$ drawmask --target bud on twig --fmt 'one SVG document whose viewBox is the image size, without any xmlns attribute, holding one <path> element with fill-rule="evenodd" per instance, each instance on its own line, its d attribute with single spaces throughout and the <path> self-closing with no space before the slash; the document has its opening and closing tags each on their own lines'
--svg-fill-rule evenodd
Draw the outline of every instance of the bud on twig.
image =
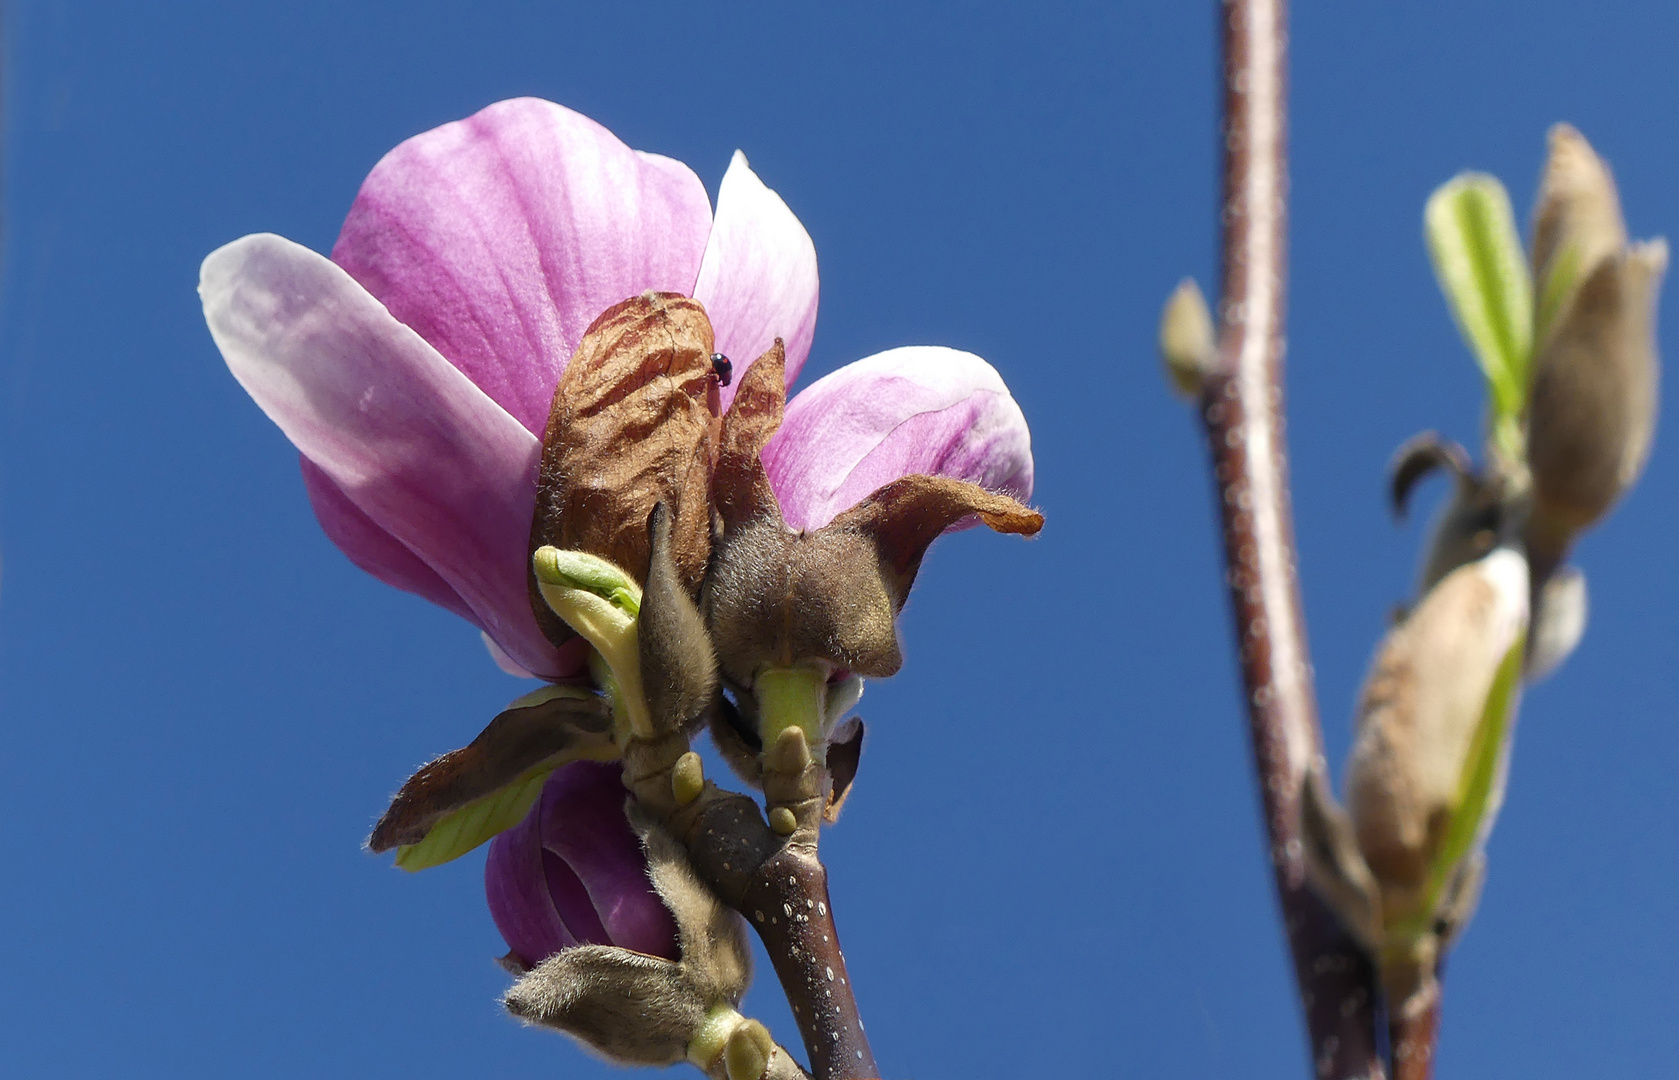
<svg viewBox="0 0 1679 1080">
<path fill-rule="evenodd" d="M 1509 547 L 1448 574 L 1385 639 L 1360 698 L 1357 733 L 1347 777 L 1348 807 L 1343 816 L 1321 782 L 1305 791 L 1301 823 L 1314 885 L 1377 959 L 1392 1010 L 1409 1015 L 1434 1000 L 1436 967 L 1442 950 L 1471 914 L 1483 867 L 1480 850 L 1501 802 L 1528 615 L 1528 582 L 1524 559 Z"/>
<path fill-rule="evenodd" d="M 1655 420 L 1659 363 L 1655 338 L 1656 299 L 1667 262 L 1666 242 L 1659 240 L 1629 246 L 1618 195 L 1608 167 L 1575 128 L 1559 124 L 1550 132 L 1550 150 L 1535 211 L 1532 263 L 1541 288 L 1538 346 L 1528 412 L 1527 457 L 1533 480 L 1534 506 L 1526 540 L 1539 583 L 1563 560 L 1575 536 L 1601 519 L 1636 479 L 1648 455 Z"/>
<path fill-rule="evenodd" d="M 1199 398 L 1204 380 L 1215 371 L 1218 362 L 1216 336 L 1206 301 L 1193 278 L 1184 278 L 1172 293 L 1163 309 L 1159 331 L 1159 346 L 1170 384 L 1179 395 L 1187 399 Z"/>
<path fill-rule="evenodd" d="M 1597 264 L 1559 317 L 1538 358 L 1529 411 L 1528 460 L 1533 476 L 1535 506 L 1530 541 L 1545 554 L 1566 552 L 1567 541 L 1602 518 L 1636 480 L 1648 455 L 1656 417 L 1658 366 L 1655 337 L 1656 298 L 1667 261 L 1666 242 L 1656 240 L 1612 255 Z"/>
</svg>

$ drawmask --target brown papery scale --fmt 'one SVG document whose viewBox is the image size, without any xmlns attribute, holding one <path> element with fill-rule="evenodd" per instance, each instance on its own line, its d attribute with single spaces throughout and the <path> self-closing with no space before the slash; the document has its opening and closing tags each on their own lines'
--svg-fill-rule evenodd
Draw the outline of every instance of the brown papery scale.
<svg viewBox="0 0 1679 1080">
<path fill-rule="evenodd" d="M 646 581 L 648 562 L 647 520 L 655 504 L 664 503 L 672 512 L 672 557 L 682 585 L 696 595 L 709 553 L 709 515 L 706 496 L 720 422 L 712 327 L 701 304 L 679 294 L 649 292 L 613 305 L 591 324 L 557 385 L 544 440 L 530 550 L 546 545 L 591 552 L 614 562 L 640 581 Z M 549 640 L 562 643 L 575 635 L 544 603 L 527 568 L 533 612 Z"/>
</svg>

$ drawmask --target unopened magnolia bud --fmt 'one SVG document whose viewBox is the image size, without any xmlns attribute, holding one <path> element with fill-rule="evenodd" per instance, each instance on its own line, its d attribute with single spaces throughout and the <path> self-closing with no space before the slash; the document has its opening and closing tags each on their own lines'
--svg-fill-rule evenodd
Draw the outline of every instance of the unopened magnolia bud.
<svg viewBox="0 0 1679 1080">
<path fill-rule="evenodd" d="M 1557 321 L 1537 359 L 1529 409 L 1527 455 L 1533 481 L 1534 509 L 1527 540 L 1537 566 L 1555 565 L 1574 535 L 1598 522 L 1636 480 L 1648 456 L 1656 415 L 1658 371 L 1655 325 L 1657 294 L 1667 261 L 1666 243 L 1658 239 L 1607 257 L 1587 276 Z"/>
<path fill-rule="evenodd" d="M 1570 301 L 1579 286 L 1603 260 L 1625 248 L 1627 237 L 1615 184 L 1606 164 L 1578 131 L 1568 124 L 1557 124 L 1548 132 L 1549 152 L 1534 210 L 1532 257 L 1534 280 L 1539 291 L 1538 323 L 1542 335 Z"/>
<path fill-rule="evenodd" d="M 1163 309 L 1159 331 L 1159 347 L 1171 385 L 1184 398 L 1198 398 L 1205 380 L 1217 368 L 1217 348 L 1215 331 L 1207 303 L 1193 278 L 1185 278 L 1172 293 Z"/>
<path fill-rule="evenodd" d="M 684 977 L 678 963 L 611 946 L 586 945 L 563 950 L 539 964 L 509 990 L 503 1003 L 519 1019 L 566 1032 L 616 1063 L 628 1065 L 670 1065 L 686 1059 L 691 1035 L 704 1024 L 710 1001 Z"/>
<path fill-rule="evenodd" d="M 683 847 L 632 800 L 626 811 L 645 852 L 646 874 L 666 912 L 675 920 L 676 960 L 616 946 L 582 945 L 561 948 L 529 971 L 505 996 L 506 1008 L 526 1021 L 563 1030 L 619 1064 L 666 1065 L 699 1055 L 709 1061 L 741 1020 L 735 1009 L 750 982 L 751 961 L 740 916 L 722 904 L 694 872 Z"/>
<path fill-rule="evenodd" d="M 663 733 L 693 728 L 705 717 L 716 695 L 718 682 L 716 659 L 702 618 L 682 582 L 671 551 L 672 517 L 663 502 L 655 506 L 649 518 L 649 566 L 638 619 L 638 648 L 642 684 L 654 730 Z"/>
<path fill-rule="evenodd" d="M 1442 910 L 1458 905 L 1467 863 L 1477 854 L 1501 802 L 1528 612 L 1528 575 L 1523 557 L 1504 547 L 1449 574 L 1422 599 L 1408 619 L 1388 633 L 1361 694 L 1357 729 L 1347 780 L 1348 808 L 1357 844 L 1379 892 L 1382 940 L 1378 961 L 1391 991 L 1403 1001 L 1432 984 L 1435 926 Z"/>
</svg>

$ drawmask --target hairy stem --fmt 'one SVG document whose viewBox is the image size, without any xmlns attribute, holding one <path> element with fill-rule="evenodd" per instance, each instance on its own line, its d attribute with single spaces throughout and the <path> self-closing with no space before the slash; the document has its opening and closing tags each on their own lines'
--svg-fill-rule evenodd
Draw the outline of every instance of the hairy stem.
<svg viewBox="0 0 1679 1080">
<path fill-rule="evenodd" d="M 1309 764 L 1323 753 L 1298 584 L 1283 429 L 1282 369 L 1286 271 L 1286 0 L 1226 0 L 1221 9 L 1223 64 L 1223 206 L 1220 368 L 1205 384 L 1201 407 L 1214 468 L 1241 670 L 1274 876 L 1306 1020 L 1315 1075 L 1330 1080 L 1383 1076 L 1375 1029 L 1377 987 L 1371 963 L 1307 886 L 1298 819 L 1299 793 Z"/>
</svg>

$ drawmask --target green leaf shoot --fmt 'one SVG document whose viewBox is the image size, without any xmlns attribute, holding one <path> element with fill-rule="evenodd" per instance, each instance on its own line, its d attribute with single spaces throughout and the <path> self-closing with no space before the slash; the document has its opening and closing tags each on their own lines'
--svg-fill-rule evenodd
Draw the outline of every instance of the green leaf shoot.
<svg viewBox="0 0 1679 1080">
<path fill-rule="evenodd" d="M 1435 912 L 1453 877 L 1473 850 L 1484 842 L 1502 799 L 1504 772 L 1526 650 L 1526 633 L 1519 635 L 1496 672 L 1460 776 L 1457 805 L 1431 868 L 1423 911 Z"/>
<path fill-rule="evenodd" d="M 1508 441 L 1508 429 L 1514 427 L 1525 409 L 1533 344 L 1533 285 L 1508 195 L 1496 177 L 1467 171 L 1443 185 L 1430 196 L 1425 209 L 1425 234 L 1435 273 L 1462 334 L 1486 376 L 1490 391 L 1495 441 Z"/>
</svg>

